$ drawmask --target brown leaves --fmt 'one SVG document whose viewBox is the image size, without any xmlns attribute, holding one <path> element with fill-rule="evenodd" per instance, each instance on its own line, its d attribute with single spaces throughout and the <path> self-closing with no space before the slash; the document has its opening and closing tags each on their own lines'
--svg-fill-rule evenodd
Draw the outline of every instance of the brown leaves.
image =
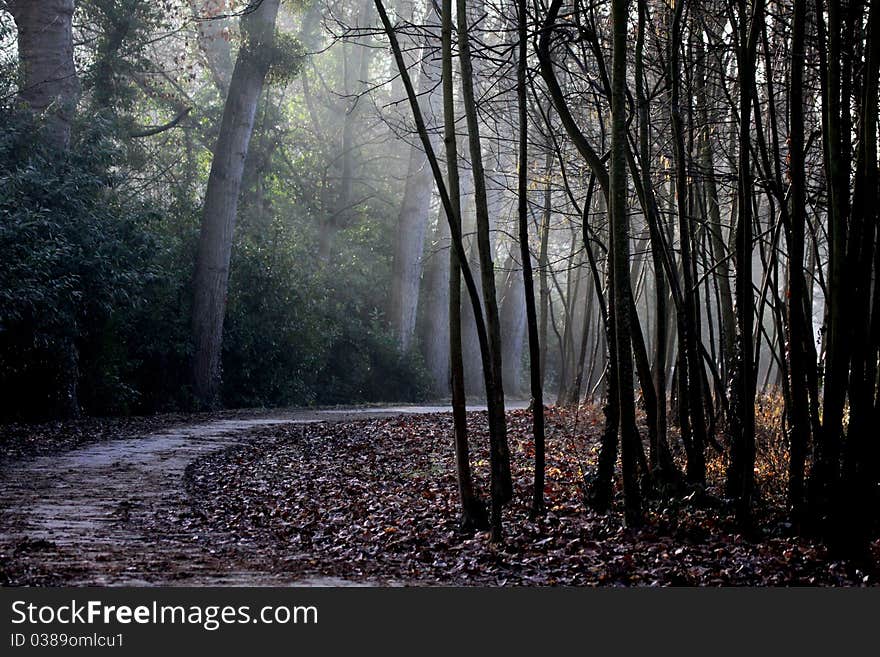
<svg viewBox="0 0 880 657">
<path fill-rule="evenodd" d="M 600 516 L 583 510 L 579 489 L 579 458 L 595 459 L 592 448 L 602 428 L 594 409 L 573 411 L 548 410 L 547 515 L 529 520 L 532 445 L 529 414 L 519 410 L 508 415 L 516 499 L 505 512 L 506 541 L 502 549 L 490 547 L 487 535 L 461 536 L 457 528 L 459 510 L 453 458 L 451 416 L 412 416 L 352 423 L 271 428 L 261 432 L 253 444 L 210 457 L 191 467 L 189 493 L 206 520 L 194 516 L 189 522 L 214 530 L 208 533 L 247 542 L 265 554 L 266 567 L 296 576 L 329 575 L 353 579 L 432 584 L 599 585 L 858 584 L 863 576 L 829 567 L 824 550 L 803 540 L 768 535 L 763 543 L 751 543 L 734 533 L 721 509 L 699 509 L 684 500 L 650 509 L 648 526 L 640 532 L 623 529 L 618 515 Z M 469 417 L 475 477 L 480 490 L 487 491 L 486 414 L 473 412 Z"/>
</svg>

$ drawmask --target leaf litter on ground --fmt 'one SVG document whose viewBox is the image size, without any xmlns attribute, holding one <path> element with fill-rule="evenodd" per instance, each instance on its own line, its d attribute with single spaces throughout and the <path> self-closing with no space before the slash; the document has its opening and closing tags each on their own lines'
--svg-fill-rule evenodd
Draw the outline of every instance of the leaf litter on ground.
<svg viewBox="0 0 880 657">
<path fill-rule="evenodd" d="M 294 576 L 329 576 L 366 581 L 435 585 L 695 585 L 859 585 L 876 583 L 877 579 L 844 563 L 830 560 L 822 544 L 787 534 L 770 500 L 763 510 L 764 532 L 748 538 L 739 533 L 722 506 L 697 506 L 684 499 L 650 502 L 644 528 L 626 529 L 618 512 L 600 515 L 587 510 L 582 495 L 584 471 L 594 467 L 602 425 L 599 409 L 589 406 L 575 410 L 547 408 L 547 513 L 537 518 L 529 517 L 534 450 L 529 411 L 519 410 L 507 413 L 515 497 L 504 513 L 505 539 L 501 547 L 490 544 L 487 532 L 465 535 L 460 532 L 451 414 L 414 415 L 334 424 L 288 425 L 258 430 L 249 444 L 214 453 L 192 464 L 187 471 L 187 490 L 193 511 L 185 520 L 194 531 L 263 552 L 265 567 Z M 470 440 L 476 487 L 485 494 L 488 489 L 487 417 L 484 412 L 469 413 Z"/>
</svg>

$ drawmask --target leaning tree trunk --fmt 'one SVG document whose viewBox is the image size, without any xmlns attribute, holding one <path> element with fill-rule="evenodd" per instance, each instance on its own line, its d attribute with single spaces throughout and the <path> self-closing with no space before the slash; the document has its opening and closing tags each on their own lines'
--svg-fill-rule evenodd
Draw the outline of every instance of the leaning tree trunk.
<svg viewBox="0 0 880 657">
<path fill-rule="evenodd" d="M 233 236 L 237 212 L 238 198 L 257 105 L 269 67 L 270 59 L 267 54 L 274 41 L 275 24 L 280 0 L 261 0 L 257 6 L 243 15 L 241 22 L 245 37 L 234 68 L 206 191 L 194 279 L 194 299 L 192 325 L 195 351 L 192 366 L 194 393 L 197 400 L 203 407 L 211 408 L 218 404 L 221 379 L 221 347 Z"/>
<path fill-rule="evenodd" d="M 11 0 L 5 4 L 16 22 L 20 72 L 19 99 L 36 115 L 45 115 L 45 138 L 53 146 L 63 151 L 70 143 L 71 125 L 80 89 L 73 56 L 72 19 L 75 5 L 74 0 Z"/>
</svg>

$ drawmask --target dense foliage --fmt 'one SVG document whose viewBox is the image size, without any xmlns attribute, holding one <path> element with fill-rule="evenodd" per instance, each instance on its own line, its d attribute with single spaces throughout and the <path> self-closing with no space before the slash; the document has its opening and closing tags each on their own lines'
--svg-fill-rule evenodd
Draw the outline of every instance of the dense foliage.
<svg viewBox="0 0 880 657">
<path fill-rule="evenodd" d="M 142 311 L 152 286 L 165 274 L 153 254 L 161 252 L 162 235 L 149 228 L 158 222 L 155 210 L 119 192 L 119 178 L 113 171 L 116 149 L 101 138 L 101 125 L 88 132 L 69 158 L 60 160 L 42 150 L 30 122 L 4 111 L 5 124 L 11 127 L 0 137 L 0 174 L 3 180 L 0 202 L 0 247 L 5 255 L 0 262 L 0 392 L 10 411 L 24 414 L 66 412 L 73 371 L 82 383 L 82 403 L 97 410 L 124 410 L 138 395 L 134 360 L 125 343 L 135 335 L 134 322 Z"/>
<path fill-rule="evenodd" d="M 17 72 L 13 22 L 3 15 L 0 122 L 0 337 L 0 417 L 34 417 L 77 413 L 112 414 L 188 408 L 193 404 L 189 387 L 191 285 L 203 192 L 223 102 L 193 43 L 164 36 L 163 30 L 192 28 L 176 14 L 164 14 L 137 0 L 114 4 L 95 0 L 77 6 L 85 46 L 78 47 L 82 92 L 69 151 L 59 155 L 41 139 L 39 119 L 22 110 L 15 96 Z M 249 406 L 411 400 L 425 395 L 425 378 L 417 357 L 399 354 L 382 317 L 390 268 L 390 229 L 387 199 L 395 190 L 377 189 L 378 200 L 358 201 L 336 233 L 330 253 L 319 248 L 327 217 L 337 211 L 325 178 L 338 152 L 303 127 L 307 119 L 302 98 L 287 98 L 297 66 L 285 61 L 285 74 L 273 70 L 271 91 L 258 116 L 247 167 L 232 266 L 223 349 L 223 402 L 232 406 Z M 161 126 L 183 97 L 189 109 L 180 125 L 147 137 L 155 124 Z M 328 56 L 323 76 L 337 75 L 343 64 Z M 280 135 L 301 137 L 294 147 L 279 147 Z M 291 46 L 285 50 L 302 62 L 302 50 Z M 237 46 L 234 33 L 227 47 Z"/>
</svg>

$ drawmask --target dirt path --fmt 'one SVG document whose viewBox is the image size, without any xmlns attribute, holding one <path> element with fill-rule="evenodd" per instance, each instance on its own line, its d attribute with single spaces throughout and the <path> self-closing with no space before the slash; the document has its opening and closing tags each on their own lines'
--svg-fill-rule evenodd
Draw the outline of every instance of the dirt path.
<svg viewBox="0 0 880 657">
<path fill-rule="evenodd" d="M 78 448 L 59 455 L 25 459 L 8 468 L 0 477 L 0 570 L 7 570 L 8 583 L 90 585 L 344 585 L 354 583 L 326 578 L 290 580 L 289 576 L 272 574 L 266 564 L 255 563 L 246 546 L 233 544 L 218 550 L 216 541 L 185 533 L 185 523 L 180 522 L 189 512 L 183 488 L 185 467 L 200 456 L 246 441 L 249 429 L 287 423 L 335 422 L 408 413 L 447 412 L 447 407 L 423 406 L 321 411 L 294 411 L 271 417 L 216 421 L 159 432 L 139 438 L 117 440 Z"/>
</svg>

